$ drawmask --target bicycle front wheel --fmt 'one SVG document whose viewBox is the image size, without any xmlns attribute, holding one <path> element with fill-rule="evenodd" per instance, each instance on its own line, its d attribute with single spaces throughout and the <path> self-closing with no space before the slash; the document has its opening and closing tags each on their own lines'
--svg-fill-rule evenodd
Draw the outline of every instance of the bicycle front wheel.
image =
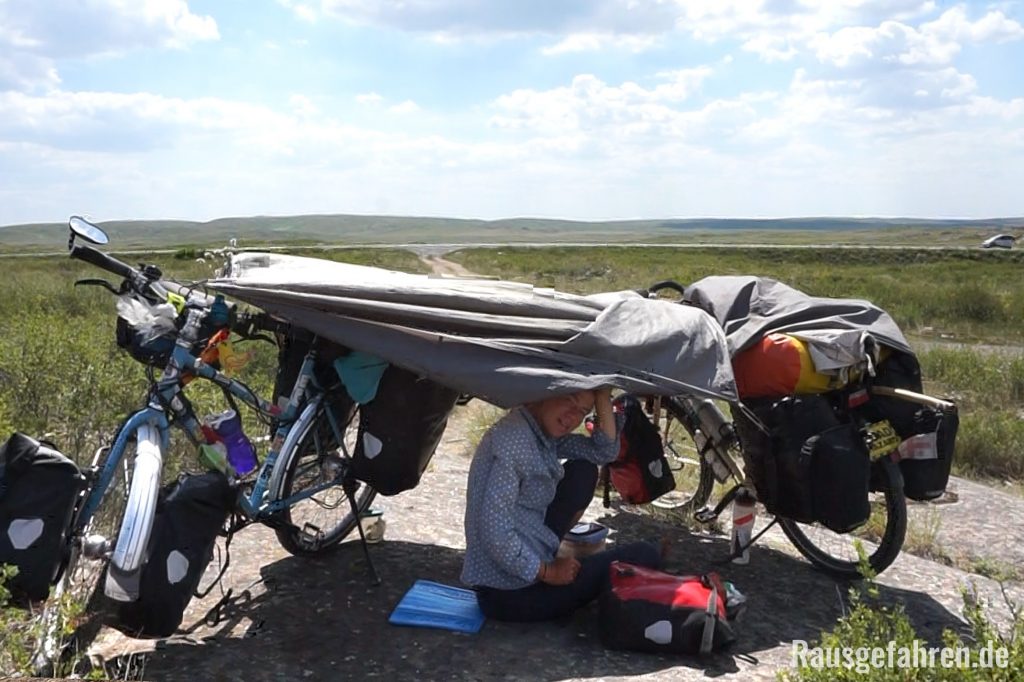
<svg viewBox="0 0 1024 682">
<path fill-rule="evenodd" d="M 673 452 L 682 464 L 682 469 L 675 474 L 677 489 L 652 503 L 656 506 L 670 510 L 673 516 L 689 523 L 695 513 L 707 504 L 713 490 L 715 479 L 712 467 L 702 456 L 694 439 L 695 427 L 689 420 L 685 411 L 676 398 L 665 398 L 664 408 L 677 422 L 679 431 L 685 432 L 681 437 L 680 449 L 672 447 Z M 675 441 L 674 435 L 670 429 L 669 436 L 669 444 Z"/>
<path fill-rule="evenodd" d="M 282 453 L 284 470 L 273 499 L 285 499 L 325 484 L 336 483 L 294 503 L 281 512 L 275 530 L 279 541 L 286 550 L 295 555 L 312 555 L 328 550 L 339 543 L 356 528 L 357 517 L 353 512 L 353 502 L 360 515 L 368 509 L 377 492 L 366 483 L 349 478 L 347 473 L 356 442 L 359 418 L 358 407 L 354 406 L 344 414 L 336 414 L 337 425 L 342 432 L 340 442 L 325 411 L 333 408 L 324 402 L 319 407 L 312 418 L 299 421 L 295 426 L 301 430 L 296 446 L 289 453 Z"/>
<path fill-rule="evenodd" d="M 840 579 L 861 579 L 856 542 L 862 542 L 870 567 L 879 574 L 896 559 L 904 542 L 907 523 L 906 500 L 903 493 L 903 479 L 896 463 L 885 458 L 874 462 L 872 469 L 872 491 L 870 495 L 871 515 L 865 524 L 847 534 L 836 533 L 819 524 L 806 524 L 780 517 L 779 521 L 783 531 L 801 553 L 815 566 Z"/>
<path fill-rule="evenodd" d="M 97 450 L 90 467 L 86 471 L 87 483 L 78 501 L 63 567 L 42 615 L 43 629 L 38 648 L 34 654 L 33 667 L 45 676 L 66 677 L 72 672 L 88 672 L 79 669 L 84 662 L 84 652 L 96 637 L 103 624 L 113 617 L 114 611 L 103 590 L 107 547 L 111 545 L 121 526 L 131 486 L 132 471 L 127 458 L 123 456 L 112 479 L 104 491 L 95 513 L 88 519 L 80 518 L 82 507 L 109 459 L 111 448 L 107 445 Z"/>
</svg>

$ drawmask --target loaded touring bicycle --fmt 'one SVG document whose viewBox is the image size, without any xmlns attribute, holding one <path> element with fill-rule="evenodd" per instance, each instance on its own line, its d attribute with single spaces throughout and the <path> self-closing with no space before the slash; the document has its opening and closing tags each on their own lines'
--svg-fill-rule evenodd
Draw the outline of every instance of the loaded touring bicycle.
<svg viewBox="0 0 1024 682">
<path fill-rule="evenodd" d="M 97 599 L 116 602 L 123 626 L 144 634 L 168 634 L 176 628 L 208 562 L 215 537 L 256 521 L 272 527 L 284 548 L 301 555 L 322 552 L 364 526 L 358 521 L 377 494 L 394 494 L 416 486 L 461 395 L 508 407 L 548 396 L 608 385 L 646 399 L 652 420 L 676 419 L 691 442 L 695 484 L 681 493 L 680 508 L 706 522 L 720 514 L 741 488 L 752 489 L 799 550 L 817 566 L 845 578 L 858 574 L 851 538 L 863 538 L 875 570 L 889 566 L 901 548 L 906 525 L 905 494 L 923 500 L 942 494 L 948 475 L 956 429 L 955 405 L 922 395 L 917 362 L 892 319 L 867 302 L 811 298 L 779 283 L 757 278 L 707 278 L 686 288 L 667 282 L 648 289 L 581 296 L 494 279 L 435 277 L 277 254 L 236 253 L 216 279 L 186 285 L 170 282 L 155 265 L 131 266 L 82 242 L 107 243 L 100 227 L 73 216 L 69 254 L 121 278 L 118 284 L 92 279 L 80 283 L 102 285 L 118 296 L 117 343 L 149 368 L 150 388 L 145 402 L 78 473 L 65 527 L 49 575 L 59 593 L 88 575 Z M 278 382 L 272 397 L 261 397 L 228 374 L 230 338 L 271 339 L 280 345 Z M 194 445 L 207 472 L 166 483 L 161 471 L 173 425 Z M 197 418 L 185 392 L 192 379 L 210 380 L 221 389 L 230 408 L 215 424 Z M 241 409 L 253 410 L 269 424 L 269 447 L 260 457 L 232 425 Z M 714 509 L 703 508 L 716 482 L 729 485 Z M 658 294 L 663 288 L 682 294 L 678 301 Z"/>
</svg>

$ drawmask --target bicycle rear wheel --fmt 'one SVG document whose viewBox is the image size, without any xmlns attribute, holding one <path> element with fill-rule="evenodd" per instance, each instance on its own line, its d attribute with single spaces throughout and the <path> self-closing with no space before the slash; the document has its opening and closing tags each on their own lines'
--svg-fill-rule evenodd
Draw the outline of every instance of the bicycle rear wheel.
<svg viewBox="0 0 1024 682">
<path fill-rule="evenodd" d="M 352 500 L 360 514 L 368 509 L 377 493 L 369 484 L 347 477 L 349 463 L 355 448 L 359 421 L 358 406 L 353 406 L 345 414 L 335 414 L 342 437 L 340 443 L 325 411 L 332 408 L 324 402 L 312 418 L 296 425 L 301 431 L 296 447 L 289 453 L 281 453 L 288 459 L 280 464 L 285 467 L 278 490 L 274 491 L 273 499 L 284 499 L 314 487 L 334 481 L 338 482 L 280 511 L 275 531 L 279 541 L 286 550 L 295 555 L 313 555 L 334 547 L 356 528 L 357 518 L 352 511 Z M 341 483 L 343 479 L 349 487 L 349 493 Z"/>
<path fill-rule="evenodd" d="M 897 464 L 885 457 L 872 465 L 872 491 L 870 495 L 871 515 L 866 523 L 848 534 L 838 534 L 819 524 L 806 524 L 780 517 L 779 521 L 783 531 L 801 553 L 815 566 L 840 579 L 858 579 L 862 577 L 855 542 L 859 540 L 863 544 L 870 566 L 876 573 L 880 573 L 896 559 L 904 542 L 907 523 L 906 500 L 903 493 L 903 480 Z"/>
</svg>

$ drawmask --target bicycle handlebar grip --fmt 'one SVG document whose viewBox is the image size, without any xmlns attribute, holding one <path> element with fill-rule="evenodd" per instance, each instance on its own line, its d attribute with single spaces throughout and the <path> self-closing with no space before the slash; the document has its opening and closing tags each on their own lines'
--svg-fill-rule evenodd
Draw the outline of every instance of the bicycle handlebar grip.
<svg viewBox="0 0 1024 682">
<path fill-rule="evenodd" d="M 136 270 L 129 265 L 92 247 L 81 245 L 75 245 L 70 252 L 70 257 L 78 259 L 105 270 L 126 279 L 130 279 L 136 274 Z"/>
</svg>

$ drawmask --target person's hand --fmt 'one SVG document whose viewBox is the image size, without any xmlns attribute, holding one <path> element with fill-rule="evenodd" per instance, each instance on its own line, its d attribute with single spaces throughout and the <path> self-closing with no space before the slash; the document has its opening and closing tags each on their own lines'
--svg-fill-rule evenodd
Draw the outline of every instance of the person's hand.
<svg viewBox="0 0 1024 682">
<path fill-rule="evenodd" d="M 593 390 L 594 397 L 596 405 L 602 402 L 610 402 L 611 398 L 611 386 L 604 386 Z"/>
<path fill-rule="evenodd" d="M 542 563 L 538 577 L 541 582 L 552 585 L 566 585 L 575 581 L 580 569 L 580 562 L 573 557 L 560 557 L 549 563 Z"/>
</svg>

